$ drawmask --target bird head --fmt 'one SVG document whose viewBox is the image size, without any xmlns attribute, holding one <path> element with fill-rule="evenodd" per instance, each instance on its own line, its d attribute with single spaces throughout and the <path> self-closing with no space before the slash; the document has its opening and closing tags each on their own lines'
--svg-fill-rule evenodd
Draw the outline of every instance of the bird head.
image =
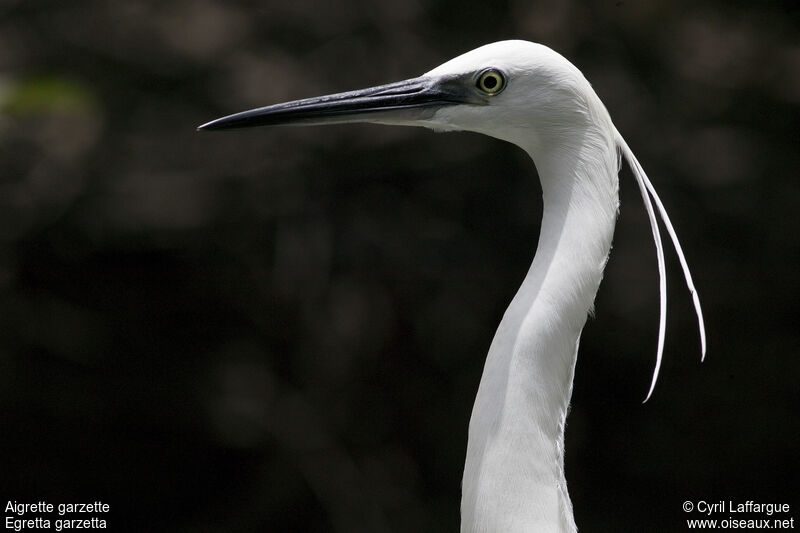
<svg viewBox="0 0 800 533">
<path fill-rule="evenodd" d="M 293 101 L 245 111 L 217 119 L 200 126 L 198 130 L 219 130 L 271 125 L 311 125 L 362 122 L 426 127 L 446 131 L 472 131 L 511 142 L 522 147 L 537 161 L 559 165 L 561 172 L 556 176 L 573 175 L 564 165 L 580 165 L 614 171 L 592 173 L 614 177 L 606 181 L 612 192 L 606 205 L 615 213 L 618 207 L 616 172 L 618 166 L 617 147 L 628 161 L 639 186 L 650 220 L 658 255 L 661 286 L 661 316 L 656 367 L 648 396 L 652 393 L 658 374 L 662 355 L 666 322 L 666 284 L 662 246 L 655 211 L 650 200 L 651 194 L 678 254 L 687 284 L 692 295 L 698 319 L 703 357 L 706 351 L 705 330 L 699 300 L 679 242 L 663 206 L 647 176 L 631 150 L 613 125 L 606 109 L 582 73 L 565 58 L 546 46 L 525 41 L 509 40 L 485 45 L 457 57 L 416 78 L 359 90 Z M 565 150 L 571 150 L 567 157 L 562 157 Z"/>
<path fill-rule="evenodd" d="M 488 44 L 457 57 L 416 78 L 359 90 L 293 101 L 250 110 L 223 117 L 200 126 L 199 130 L 217 130 L 272 125 L 312 125 L 360 122 L 427 127 L 439 131 L 473 131 L 522 145 L 529 145 L 537 139 L 562 132 L 584 122 L 591 104 L 599 101 L 580 71 L 559 54 L 545 46 L 525 41 L 513 40 Z"/>
</svg>

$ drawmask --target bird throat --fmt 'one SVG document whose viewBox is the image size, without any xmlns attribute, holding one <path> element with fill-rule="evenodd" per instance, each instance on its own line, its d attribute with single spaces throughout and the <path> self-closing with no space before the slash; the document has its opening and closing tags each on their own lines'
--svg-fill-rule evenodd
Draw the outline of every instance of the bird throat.
<svg viewBox="0 0 800 533">
<path fill-rule="evenodd" d="M 543 217 L 536 255 L 523 283 L 506 311 L 491 345 L 471 417 L 462 495 L 462 532 L 576 531 L 564 471 L 564 429 L 571 393 L 579 339 L 599 286 L 610 249 L 618 206 L 618 186 L 616 150 L 612 139 L 599 139 L 594 148 L 580 147 L 574 153 L 536 159 L 543 192 Z"/>
</svg>

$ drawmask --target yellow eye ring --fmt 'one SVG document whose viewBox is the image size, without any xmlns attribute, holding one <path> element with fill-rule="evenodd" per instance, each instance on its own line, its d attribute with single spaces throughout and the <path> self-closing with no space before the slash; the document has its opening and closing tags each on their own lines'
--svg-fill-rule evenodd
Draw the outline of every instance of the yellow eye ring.
<svg viewBox="0 0 800 533">
<path fill-rule="evenodd" d="M 491 69 L 482 73 L 478 78 L 476 85 L 480 90 L 489 95 L 493 95 L 499 93 L 504 87 L 506 82 L 504 76 L 498 70 Z"/>
</svg>

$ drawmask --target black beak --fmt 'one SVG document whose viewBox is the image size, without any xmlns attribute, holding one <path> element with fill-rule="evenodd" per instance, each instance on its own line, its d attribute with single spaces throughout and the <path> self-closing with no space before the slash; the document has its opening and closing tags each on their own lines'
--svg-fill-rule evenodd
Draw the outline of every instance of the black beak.
<svg viewBox="0 0 800 533">
<path fill-rule="evenodd" d="M 485 104 L 486 102 L 462 76 L 444 77 L 421 77 L 364 89 L 293 101 L 250 110 L 223 117 L 199 126 L 197 130 L 219 130 L 274 125 L 302 124 L 306 125 L 353 122 L 379 122 L 401 124 L 410 124 L 422 122 L 443 106 L 462 104 Z"/>
</svg>

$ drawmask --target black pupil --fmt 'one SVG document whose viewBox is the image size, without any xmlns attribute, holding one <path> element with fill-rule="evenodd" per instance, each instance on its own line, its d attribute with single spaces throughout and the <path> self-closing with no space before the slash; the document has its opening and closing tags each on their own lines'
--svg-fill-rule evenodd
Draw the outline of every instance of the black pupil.
<svg viewBox="0 0 800 533">
<path fill-rule="evenodd" d="M 492 75 L 487 75 L 484 79 L 483 83 L 485 88 L 490 90 L 496 88 L 498 84 L 498 80 L 496 76 Z"/>
</svg>

